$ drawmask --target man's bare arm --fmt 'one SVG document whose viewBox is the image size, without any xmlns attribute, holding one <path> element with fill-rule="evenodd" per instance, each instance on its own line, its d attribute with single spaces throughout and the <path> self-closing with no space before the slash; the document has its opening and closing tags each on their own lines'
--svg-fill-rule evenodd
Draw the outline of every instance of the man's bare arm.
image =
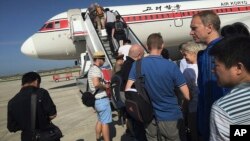
<svg viewBox="0 0 250 141">
<path fill-rule="evenodd" d="M 131 88 L 134 82 L 133 80 L 128 80 L 125 88 L 125 91 Z"/>
<path fill-rule="evenodd" d="M 105 90 L 107 87 L 108 89 L 108 86 L 103 84 L 100 82 L 100 78 L 99 77 L 95 77 L 91 80 L 93 80 L 93 84 L 96 89 L 99 89 L 97 88 Z"/>
</svg>

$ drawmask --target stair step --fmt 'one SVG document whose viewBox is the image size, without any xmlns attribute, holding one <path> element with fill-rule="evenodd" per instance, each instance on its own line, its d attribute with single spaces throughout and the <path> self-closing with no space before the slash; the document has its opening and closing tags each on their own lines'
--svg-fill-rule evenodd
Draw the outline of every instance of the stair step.
<svg viewBox="0 0 250 141">
<path fill-rule="evenodd" d="M 112 52 L 110 50 L 106 50 L 107 54 L 112 55 Z"/>
<path fill-rule="evenodd" d="M 108 36 L 99 36 L 102 41 L 105 40 L 109 39 L 106 37 Z"/>
<path fill-rule="evenodd" d="M 108 46 L 109 47 L 110 46 L 109 43 L 102 42 L 103 46 Z"/>
</svg>

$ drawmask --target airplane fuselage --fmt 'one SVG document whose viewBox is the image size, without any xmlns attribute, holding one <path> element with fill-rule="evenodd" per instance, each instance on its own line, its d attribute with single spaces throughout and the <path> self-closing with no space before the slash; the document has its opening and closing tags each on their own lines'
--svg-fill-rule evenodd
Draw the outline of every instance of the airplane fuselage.
<svg viewBox="0 0 250 141">
<path fill-rule="evenodd" d="M 108 7 L 114 11 L 118 11 L 121 16 L 139 39 L 145 45 L 147 37 L 152 33 L 161 33 L 164 39 L 165 45 L 169 50 L 172 59 L 178 59 L 178 48 L 179 44 L 192 39 L 190 35 L 190 23 L 193 15 L 202 10 L 214 10 L 219 16 L 221 20 L 221 26 L 222 26 L 236 22 L 241 22 L 245 24 L 249 27 L 250 25 L 250 0 L 217 0 L 215 1 L 200 1 L 178 2 L 168 3 L 150 4 L 136 5 L 112 7 Z M 21 49 L 23 53 L 29 56 L 44 59 L 64 60 L 69 59 L 78 59 L 81 53 L 85 52 L 86 48 L 86 44 L 84 40 L 77 42 L 73 42 L 70 32 L 71 29 L 68 21 L 67 12 L 65 12 L 55 16 L 46 22 L 45 26 L 36 33 L 26 40 Z M 82 9 L 81 12 L 86 12 L 86 9 Z"/>
</svg>

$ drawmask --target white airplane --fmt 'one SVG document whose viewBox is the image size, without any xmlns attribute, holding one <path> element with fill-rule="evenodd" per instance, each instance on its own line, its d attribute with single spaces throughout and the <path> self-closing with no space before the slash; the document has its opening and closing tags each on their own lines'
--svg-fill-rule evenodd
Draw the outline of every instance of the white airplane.
<svg viewBox="0 0 250 141">
<path fill-rule="evenodd" d="M 165 3 L 147 4 L 110 7 L 109 10 L 118 11 L 122 17 L 141 42 L 145 44 L 148 36 L 152 33 L 161 33 L 165 41 L 165 45 L 169 50 L 171 59 L 177 59 L 178 45 L 181 43 L 191 39 L 190 32 L 190 24 L 192 16 L 196 13 L 203 10 L 214 10 L 220 17 L 222 26 L 236 22 L 241 22 L 250 27 L 250 0 L 208 0 L 204 1 L 189 1 Z M 28 38 L 23 44 L 21 48 L 21 52 L 26 55 L 34 58 L 58 60 L 78 59 L 80 58 L 80 54 L 86 52 L 86 41 L 82 40 L 75 42 L 72 39 L 72 26 L 69 21 L 70 18 L 67 12 L 62 13 L 57 15 L 48 20 L 38 32 Z M 81 9 L 82 15 L 84 15 L 87 9 Z M 78 34 L 92 34 L 86 32 Z"/>
</svg>

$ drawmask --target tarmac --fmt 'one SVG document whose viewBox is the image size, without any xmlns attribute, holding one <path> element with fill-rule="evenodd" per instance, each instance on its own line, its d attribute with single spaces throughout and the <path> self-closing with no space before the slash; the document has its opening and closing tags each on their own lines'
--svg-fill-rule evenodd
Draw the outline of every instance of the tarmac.
<svg viewBox="0 0 250 141">
<path fill-rule="evenodd" d="M 62 79 L 58 82 L 53 81 L 52 76 L 46 76 L 42 78 L 41 87 L 46 89 L 49 91 L 50 95 L 56 106 L 57 110 L 57 116 L 52 122 L 60 128 L 64 136 L 61 139 L 61 141 L 95 141 L 95 126 L 97 119 L 97 117 L 94 109 L 86 106 L 82 104 L 81 99 L 81 94 L 76 84 L 75 77 L 67 81 Z M 21 87 L 21 80 L 15 80 L 17 81 L 1 82 L 0 85 L 0 112 L 1 110 L 0 119 L 0 141 L 20 141 L 20 136 L 21 132 L 19 131 L 15 133 L 10 133 L 7 128 L 7 106 L 8 102 L 13 96 L 17 94 Z M 113 121 L 110 125 L 110 136 L 112 141 L 131 141 L 134 139 L 129 135 L 125 133 L 126 127 L 121 125 L 121 123 L 118 119 L 117 111 L 112 112 Z"/>
</svg>

